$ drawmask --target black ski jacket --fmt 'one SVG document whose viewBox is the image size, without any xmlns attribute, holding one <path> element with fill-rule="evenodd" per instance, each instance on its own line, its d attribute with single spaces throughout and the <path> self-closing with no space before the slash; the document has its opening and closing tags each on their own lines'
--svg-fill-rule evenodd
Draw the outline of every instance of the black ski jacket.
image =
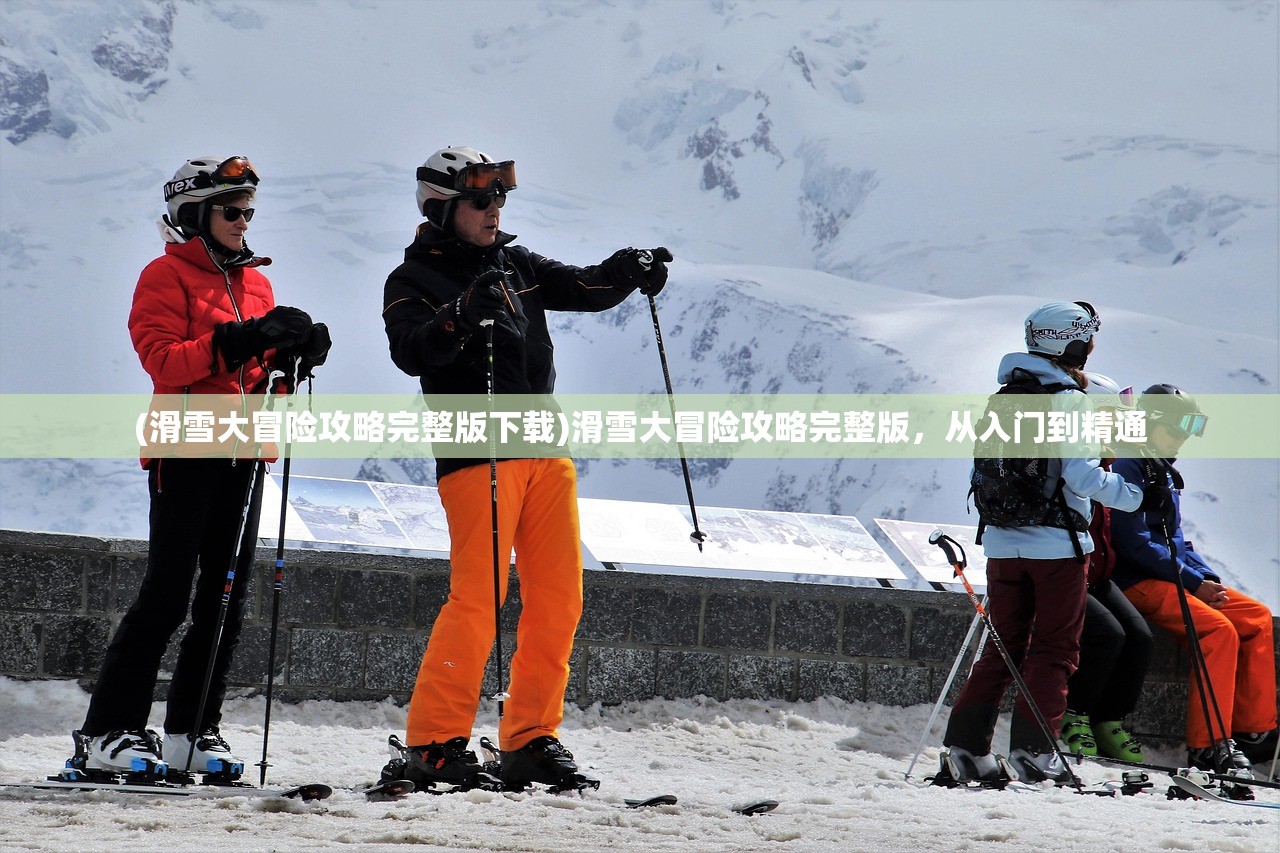
<svg viewBox="0 0 1280 853">
<path fill-rule="evenodd" d="M 496 394 L 549 394 L 554 391 L 555 373 L 553 351 L 545 314 L 547 310 L 597 312 L 619 305 L 632 290 L 608 274 L 605 264 L 585 267 L 566 265 L 511 244 L 516 236 L 500 232 L 493 247 L 477 247 L 425 223 L 414 242 L 405 249 L 405 261 L 390 274 L 384 288 L 383 317 L 393 362 L 405 373 L 419 378 L 423 394 L 485 394 L 487 390 L 487 356 L 484 336 L 480 329 L 464 330 L 455 315 L 456 298 L 480 275 L 489 269 L 504 269 L 508 316 L 494 325 L 494 389 Z M 437 479 L 457 469 L 488 462 L 488 459 L 437 458 Z"/>
</svg>

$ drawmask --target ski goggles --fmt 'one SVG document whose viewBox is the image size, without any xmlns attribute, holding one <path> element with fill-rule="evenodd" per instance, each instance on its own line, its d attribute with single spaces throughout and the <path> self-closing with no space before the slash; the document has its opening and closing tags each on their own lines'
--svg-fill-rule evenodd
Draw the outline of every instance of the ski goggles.
<svg viewBox="0 0 1280 853">
<path fill-rule="evenodd" d="M 256 186 L 260 180 L 247 157 L 239 156 L 233 156 L 219 164 L 209 176 L 215 185 L 222 184 L 237 184 L 250 183 Z"/>
<path fill-rule="evenodd" d="M 463 193 L 492 192 L 508 192 L 517 188 L 514 161 L 510 160 L 497 163 L 472 163 L 452 174 L 442 172 L 422 166 L 417 169 L 416 176 L 417 180 L 427 182 L 437 186 L 448 187 Z"/>
<path fill-rule="evenodd" d="M 1208 419 L 1206 415 L 1198 413 L 1182 415 L 1177 421 L 1167 420 L 1160 420 L 1166 427 L 1178 433 L 1185 438 L 1193 436 L 1203 436 Z"/>
<path fill-rule="evenodd" d="M 1098 409 L 1109 408 L 1119 410 L 1131 410 L 1135 408 L 1135 390 L 1131 385 L 1114 393 L 1098 390 L 1094 390 L 1092 383 L 1087 393 L 1094 399 L 1094 406 Z"/>
<path fill-rule="evenodd" d="M 212 209 L 222 211 L 223 218 L 228 222 L 235 222 L 243 216 L 246 222 L 251 221 L 255 212 L 255 208 L 242 208 L 230 205 L 216 205 L 211 205 Z"/>
<path fill-rule="evenodd" d="M 176 195 L 193 190 L 207 189 L 227 185 L 239 186 L 247 184 L 255 186 L 259 183 L 259 179 L 247 157 L 235 156 L 223 161 L 212 172 L 200 171 L 193 177 L 179 179 L 166 183 L 164 187 L 164 197 L 167 202 Z"/>
</svg>

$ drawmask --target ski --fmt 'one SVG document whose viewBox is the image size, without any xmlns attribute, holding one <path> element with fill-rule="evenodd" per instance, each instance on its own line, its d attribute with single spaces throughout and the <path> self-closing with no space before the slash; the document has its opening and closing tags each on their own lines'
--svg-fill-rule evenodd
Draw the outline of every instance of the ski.
<svg viewBox="0 0 1280 853">
<path fill-rule="evenodd" d="M 1171 778 L 1176 788 L 1193 798 L 1235 805 L 1276 809 L 1280 809 L 1280 803 L 1263 802 L 1251 799 L 1239 799 L 1224 797 L 1184 775 L 1172 775 Z M 1174 796 L 1171 790 L 1170 799 Z"/>
<path fill-rule="evenodd" d="M 403 799 L 416 790 L 415 783 L 408 779 L 385 779 L 379 782 L 356 790 L 371 801 L 380 802 Z"/>
<path fill-rule="evenodd" d="M 624 802 L 627 807 L 632 809 L 650 807 L 662 805 L 677 805 L 678 799 L 675 795 L 669 794 L 664 794 L 642 799 L 625 799 Z"/>
<path fill-rule="evenodd" d="M 1078 753 L 1065 753 L 1070 757 L 1075 758 L 1078 763 L 1082 758 L 1104 764 L 1133 768 L 1161 773 L 1173 776 L 1184 774 L 1189 768 L 1184 768 L 1118 759 L 1102 756 L 1082 755 Z M 1248 786 L 1280 789 L 1280 782 L 1201 770 L 1194 768 L 1190 768 L 1196 773 L 1200 773 L 1210 780 Z"/>
<path fill-rule="evenodd" d="M 301 800 L 308 802 L 326 799 L 332 795 L 333 789 L 327 785 L 314 783 L 286 788 L 259 788 L 248 784 L 215 786 L 207 785 L 185 785 L 162 781 L 138 784 L 125 782 L 74 780 L 51 777 L 42 782 L 20 783 L 0 783 L 0 788 L 34 791 L 65 792 L 84 792 L 101 791 L 116 793 L 205 798 L 256 797 L 278 797 Z"/>
<path fill-rule="evenodd" d="M 772 811 L 779 806 L 779 802 L 771 799 L 763 799 L 765 800 L 752 801 L 732 806 L 731 810 L 736 813 L 747 816 L 753 816 L 767 813 Z"/>
</svg>

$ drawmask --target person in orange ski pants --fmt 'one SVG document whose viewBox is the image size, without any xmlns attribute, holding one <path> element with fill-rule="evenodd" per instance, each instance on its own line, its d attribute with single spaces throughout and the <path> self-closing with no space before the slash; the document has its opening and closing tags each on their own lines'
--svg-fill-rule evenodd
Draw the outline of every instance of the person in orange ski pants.
<svg viewBox="0 0 1280 853">
<path fill-rule="evenodd" d="M 437 457 L 437 482 L 450 533 L 450 593 L 433 626 L 409 706 L 406 756 L 384 769 L 384 778 L 401 775 L 422 788 L 440 792 L 498 785 L 518 788 L 533 782 L 556 786 L 583 779 L 570 752 L 558 740 L 571 651 L 582 604 L 582 567 L 574 463 L 566 458 L 505 458 L 496 462 L 498 551 L 494 554 L 490 459 Z M 438 150 L 417 171 L 417 205 L 426 220 L 385 285 L 383 318 L 394 363 L 419 380 L 424 394 L 484 395 L 491 389 L 496 394 L 551 395 L 555 374 L 546 311 L 598 312 L 615 307 L 634 291 L 654 296 L 666 285 L 668 250 L 621 249 L 594 267 L 564 265 L 513 243 L 515 237 L 499 230 L 502 207 L 516 186 L 514 161 L 497 162 L 474 148 L 455 147 Z M 469 747 L 486 664 L 495 640 L 495 581 L 504 600 L 513 545 L 522 605 L 504 715 L 500 721 L 501 780 L 486 773 Z M 493 344 L 491 363 L 486 336 L 491 331 Z"/>
<path fill-rule="evenodd" d="M 1173 385 L 1161 384 L 1149 387 L 1138 401 L 1147 418 L 1147 440 L 1142 456 L 1117 460 L 1112 469 L 1145 490 L 1166 489 L 1171 495 L 1168 512 L 1112 512 L 1112 541 L 1118 559 L 1113 578 L 1136 609 L 1149 621 L 1171 634 L 1185 647 L 1188 637 L 1176 581 L 1181 578 L 1216 708 L 1210 702 L 1209 717 L 1194 671 L 1190 678 L 1186 733 L 1189 763 L 1214 772 L 1238 771 L 1268 774 L 1277 741 L 1276 677 L 1272 614 L 1265 604 L 1224 585 L 1183 534 L 1180 505 L 1183 476 L 1171 465 L 1187 438 L 1202 435 L 1208 420 L 1192 396 Z"/>
</svg>

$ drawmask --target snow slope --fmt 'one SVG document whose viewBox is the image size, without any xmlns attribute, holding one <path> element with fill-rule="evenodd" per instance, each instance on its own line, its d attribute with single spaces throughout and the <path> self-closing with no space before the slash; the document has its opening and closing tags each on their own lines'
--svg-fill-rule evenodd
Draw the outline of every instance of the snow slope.
<svg viewBox="0 0 1280 853">
<path fill-rule="evenodd" d="M 412 168 L 440 145 L 467 143 L 519 162 L 520 186 L 504 212 L 504 227 L 536 250 L 573 263 L 595 263 L 620 245 L 670 245 L 678 258 L 659 304 L 676 390 L 988 392 L 999 355 L 1020 346 L 1021 319 L 1046 299 L 1089 299 L 1105 318 L 1093 367 L 1139 387 L 1170 380 L 1198 393 L 1275 393 L 1280 376 L 1280 265 L 1277 174 L 1277 9 L 1274 0 L 1205 2 L 950 2 L 490 0 L 480 4 L 322 1 L 264 4 L 131 0 L 116 2 L 8 0 L 0 8 L 0 132 L 0 392 L 147 390 L 123 326 L 137 271 L 161 249 L 153 227 L 162 183 L 184 157 L 236 151 L 251 155 L 264 177 L 249 243 L 275 260 L 270 272 L 281 302 L 300 304 L 331 326 L 336 343 L 318 390 L 394 392 L 415 387 L 382 356 L 381 284 L 413 233 Z M 963 462 L 738 462 L 700 466 L 696 494 L 704 503 L 964 523 Z M 1232 582 L 1280 608 L 1280 461 L 1189 461 L 1187 515 L 1199 549 Z M 137 535 L 145 512 L 145 487 L 132 462 L 1 462 L 0 525 Z M 661 389 L 649 320 L 639 300 L 606 315 L 557 317 L 559 389 L 570 392 Z M 631 460 L 584 466 L 583 495 L 681 502 L 683 489 L 670 463 Z M 301 472 L 354 476 L 363 460 L 298 466 Z M 380 465 L 378 476 L 422 480 L 423 473 Z"/>
<path fill-rule="evenodd" d="M 277 707 L 272 713 L 270 783 L 325 781 L 341 789 L 318 805 L 239 798 L 217 802 L 98 794 L 72 797 L 58 793 L 30 801 L 0 788 L 0 847 L 36 851 L 76 849 L 149 850 L 402 850 L 583 851 L 618 849 L 633 851 L 901 851 L 978 849 L 994 844 L 1020 851 L 1218 850 L 1240 852 L 1275 850 L 1280 811 L 1165 799 L 1168 778 L 1154 777 L 1155 788 L 1133 797 L 1100 798 L 1060 790 L 950 791 L 923 784 L 936 767 L 939 729 L 908 781 L 903 776 L 928 718 L 929 707 L 897 708 L 829 699 L 797 703 L 658 699 L 611 708 L 570 708 L 561 734 L 580 762 L 604 780 L 600 790 L 583 797 L 475 792 L 443 796 L 418 794 L 396 803 L 371 803 L 343 788 L 373 779 L 385 761 L 386 735 L 403 730 L 405 711 L 390 704 L 313 702 Z M 87 698 L 73 683 L 0 681 L 0 778 L 36 780 L 61 765 Z M 261 756 L 262 699 L 232 700 L 222 730 L 250 764 Z M 763 797 L 782 802 L 776 812 L 752 818 L 733 814 L 729 807 Z M 679 804 L 640 811 L 623 809 L 623 798 L 677 794 Z M 1078 769 L 1084 781 L 1096 785 L 1119 777 L 1117 772 L 1091 764 Z M 491 707 L 478 719 L 476 735 L 497 730 Z M 1259 799 L 1280 802 L 1269 789 Z M 1160 761 L 1178 759 L 1154 750 Z"/>
</svg>

